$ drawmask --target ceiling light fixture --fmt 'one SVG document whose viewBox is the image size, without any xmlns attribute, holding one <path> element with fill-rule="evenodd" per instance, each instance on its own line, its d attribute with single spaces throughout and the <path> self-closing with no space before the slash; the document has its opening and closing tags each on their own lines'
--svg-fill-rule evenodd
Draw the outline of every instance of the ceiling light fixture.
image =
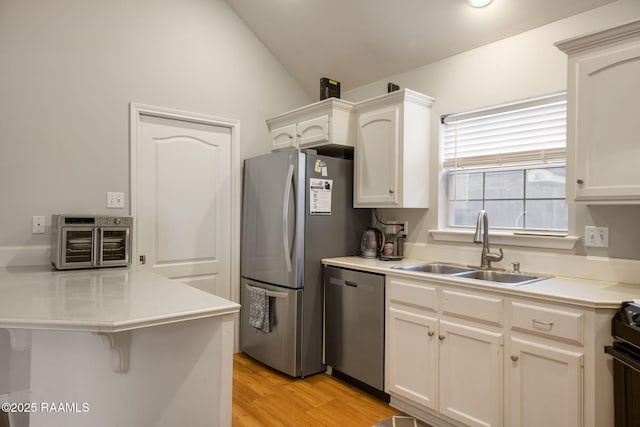
<svg viewBox="0 0 640 427">
<path fill-rule="evenodd" d="M 467 0 L 467 3 L 471 6 L 476 8 L 480 8 L 484 7 L 488 5 L 493 1 L 491 0 Z"/>
</svg>

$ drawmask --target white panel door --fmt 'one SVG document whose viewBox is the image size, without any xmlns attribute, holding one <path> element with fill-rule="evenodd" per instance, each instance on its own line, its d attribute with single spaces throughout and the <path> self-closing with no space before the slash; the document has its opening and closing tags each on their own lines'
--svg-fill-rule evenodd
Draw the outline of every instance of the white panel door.
<svg viewBox="0 0 640 427">
<path fill-rule="evenodd" d="M 387 367 L 388 391 L 409 399 L 418 404 L 436 410 L 437 370 L 437 319 L 403 310 L 391 305 L 388 312 L 388 321 L 386 337 L 387 341 L 387 354 L 388 362 Z"/>
<path fill-rule="evenodd" d="M 137 161 L 138 165 L 137 193 L 137 254 L 145 259 L 142 267 L 154 272 L 226 298 L 231 298 L 230 273 L 231 268 L 232 192 L 231 176 L 232 162 L 232 131 L 230 127 L 142 114 L 138 123 Z"/>
<path fill-rule="evenodd" d="M 511 357 L 509 375 L 508 411 L 510 415 L 509 426 L 516 427 L 578 427 L 582 425 L 582 409 L 583 354 L 516 338 L 510 338 Z"/>
<path fill-rule="evenodd" d="M 503 423 L 503 338 L 502 332 L 493 332 L 446 321 L 440 321 L 439 328 L 439 411 L 448 416 L 469 426 L 478 427 L 501 427 Z"/>
<path fill-rule="evenodd" d="M 639 136 L 640 130 L 640 123 L 637 119 L 640 108 L 640 40 L 629 46 L 613 48 L 605 54 L 599 52 L 579 60 L 576 65 L 575 77 L 577 85 L 576 101 L 577 117 L 575 144 L 576 167 L 576 199 L 581 200 L 602 199 L 635 200 L 640 199 L 640 169 L 637 162 L 640 152 Z"/>
<path fill-rule="evenodd" d="M 359 207 L 382 206 L 393 206 L 399 204 L 399 175 L 400 133 L 399 126 L 400 108 L 395 106 L 389 108 L 362 113 L 358 117 L 358 130 L 355 158 L 355 205 Z"/>
</svg>

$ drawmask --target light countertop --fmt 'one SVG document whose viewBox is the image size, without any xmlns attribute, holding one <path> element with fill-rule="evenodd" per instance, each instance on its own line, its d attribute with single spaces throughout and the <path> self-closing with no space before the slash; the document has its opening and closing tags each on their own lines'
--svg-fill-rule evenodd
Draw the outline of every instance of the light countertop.
<svg viewBox="0 0 640 427">
<path fill-rule="evenodd" d="M 359 257 L 339 257 L 322 259 L 323 264 L 327 265 L 383 274 L 391 274 L 409 277 L 426 279 L 471 289 L 491 291 L 520 296 L 536 297 L 543 299 L 576 304 L 583 306 L 598 308 L 619 308 L 622 301 L 635 300 L 640 299 L 640 285 L 627 284 L 556 276 L 527 284 L 516 286 L 512 286 L 456 277 L 455 276 L 414 272 L 390 268 L 395 265 L 407 265 L 428 262 L 438 262 L 433 260 L 405 259 L 401 261 L 383 261 L 375 259 L 367 259 Z"/>
<path fill-rule="evenodd" d="M 69 271 L 55 271 L 48 267 L 21 267 L 0 269 L 0 328 L 67 330 L 95 332 L 117 332 L 144 327 L 233 313 L 239 311 L 239 304 L 149 272 L 132 268 L 115 268 Z"/>
</svg>

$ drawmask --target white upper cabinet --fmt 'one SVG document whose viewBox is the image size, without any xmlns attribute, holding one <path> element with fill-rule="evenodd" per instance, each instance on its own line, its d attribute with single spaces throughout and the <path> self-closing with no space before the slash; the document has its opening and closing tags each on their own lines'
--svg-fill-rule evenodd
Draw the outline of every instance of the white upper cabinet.
<svg viewBox="0 0 640 427">
<path fill-rule="evenodd" d="M 429 155 L 429 111 L 434 99 L 411 90 L 404 89 L 355 104 L 356 128 L 354 195 L 354 207 L 360 208 L 371 207 L 387 207 L 428 208 L 429 175 L 428 171 Z"/>
<path fill-rule="evenodd" d="M 637 162 L 640 157 L 640 121 L 637 116 L 640 111 L 640 20 L 611 29 L 557 43 L 558 48 L 568 54 L 567 159 L 567 199 L 572 197 L 577 201 L 605 204 L 640 203 L 640 169 Z"/>
<path fill-rule="evenodd" d="M 355 135 L 353 120 L 353 103 L 335 98 L 330 98 L 325 100 L 287 112 L 271 118 L 267 122 L 272 141 L 272 151 L 291 147 L 300 148 L 309 148 L 325 146 L 354 147 Z"/>
</svg>

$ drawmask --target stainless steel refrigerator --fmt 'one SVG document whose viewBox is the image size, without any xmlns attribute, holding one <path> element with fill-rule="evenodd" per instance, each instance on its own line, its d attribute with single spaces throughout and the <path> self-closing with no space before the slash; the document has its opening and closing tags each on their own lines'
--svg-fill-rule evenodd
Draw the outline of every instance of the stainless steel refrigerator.
<svg viewBox="0 0 640 427">
<path fill-rule="evenodd" d="M 287 150 L 245 160 L 244 165 L 241 264 L 241 317 L 240 340 L 241 351 L 269 366 L 293 377 L 302 377 L 323 371 L 322 352 L 323 298 L 323 274 L 321 258 L 338 256 L 357 255 L 362 233 L 370 222 L 370 209 L 353 209 L 353 160 L 318 155 L 311 151 Z M 265 321 L 256 323 L 256 315 Z"/>
</svg>

